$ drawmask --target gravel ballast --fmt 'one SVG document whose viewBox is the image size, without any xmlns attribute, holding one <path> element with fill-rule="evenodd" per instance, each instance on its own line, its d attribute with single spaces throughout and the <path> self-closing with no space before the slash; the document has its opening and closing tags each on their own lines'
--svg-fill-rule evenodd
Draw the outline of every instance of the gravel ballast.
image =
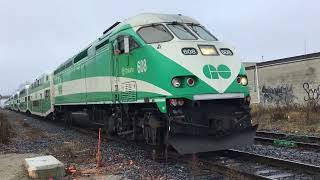
<svg viewBox="0 0 320 180">
<path fill-rule="evenodd" d="M 122 140 L 119 141 L 106 139 L 101 145 L 103 162 L 102 167 L 96 169 L 96 157 L 97 143 L 98 139 L 93 135 L 80 132 L 74 129 L 66 128 L 60 123 L 49 122 L 39 118 L 34 118 L 18 113 L 6 111 L 11 124 L 17 135 L 12 139 L 10 144 L 5 146 L 0 146 L 0 153 L 19 153 L 17 154 L 31 153 L 47 155 L 53 155 L 67 166 L 74 165 L 77 171 L 73 176 L 78 176 L 83 178 L 90 177 L 96 177 L 98 173 L 102 176 L 109 175 L 113 175 L 121 179 L 223 179 L 223 176 L 214 173 L 204 176 L 198 175 L 194 175 L 192 168 L 189 164 L 177 161 L 166 163 L 162 161 L 158 162 L 151 159 L 151 153 L 144 149 L 136 143 Z"/>
<path fill-rule="evenodd" d="M 85 133 L 81 132 L 76 129 L 65 128 L 61 123 L 50 122 L 39 118 L 30 117 L 19 113 L 5 111 L 11 125 L 15 132 L 15 136 L 13 137 L 8 145 L 0 145 L 0 154 L 14 153 L 19 154 L 31 153 L 45 155 L 52 155 L 64 163 L 67 167 L 74 166 L 78 170 L 72 175 L 83 178 L 88 178 L 100 176 L 104 177 L 110 175 L 119 179 L 225 179 L 219 174 L 214 172 L 204 175 L 198 172 L 199 167 L 195 167 L 191 165 L 193 163 L 191 156 L 183 157 L 183 159 L 191 159 L 187 162 L 179 160 L 169 160 L 168 165 L 163 161 L 158 161 L 152 160 L 151 150 L 131 141 L 110 139 L 103 136 L 104 141 L 101 145 L 102 153 L 102 167 L 96 169 L 97 136 L 89 133 Z M 308 151 L 303 151 L 298 149 L 256 144 L 248 147 L 240 148 L 240 150 L 273 157 L 301 162 L 320 166 L 320 153 Z"/>
</svg>

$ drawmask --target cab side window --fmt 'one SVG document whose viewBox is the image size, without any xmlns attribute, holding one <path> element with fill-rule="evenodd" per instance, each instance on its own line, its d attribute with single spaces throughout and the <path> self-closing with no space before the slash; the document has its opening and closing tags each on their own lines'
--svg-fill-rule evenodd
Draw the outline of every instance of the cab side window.
<svg viewBox="0 0 320 180">
<path fill-rule="evenodd" d="M 121 36 L 117 38 L 118 45 L 118 49 L 120 52 L 120 54 L 123 54 L 124 52 L 124 36 Z"/>
<path fill-rule="evenodd" d="M 140 47 L 138 43 L 131 37 L 129 37 L 129 46 L 130 52 L 132 50 Z"/>
<path fill-rule="evenodd" d="M 124 42 L 124 36 L 121 36 L 117 38 L 118 45 L 118 49 L 120 52 L 120 54 L 122 54 L 126 51 L 124 51 L 125 47 Z M 129 49 L 130 51 L 140 47 L 138 43 L 131 37 L 129 37 Z"/>
</svg>

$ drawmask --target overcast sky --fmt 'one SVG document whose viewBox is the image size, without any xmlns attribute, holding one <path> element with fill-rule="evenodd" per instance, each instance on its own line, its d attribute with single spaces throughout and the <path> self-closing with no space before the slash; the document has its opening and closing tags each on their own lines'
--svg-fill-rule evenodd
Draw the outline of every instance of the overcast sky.
<svg viewBox="0 0 320 180">
<path fill-rule="evenodd" d="M 199 0 L 194 1 L 188 0 L 152 0 L 118 1 L 96 0 L 56 0 L 52 1 L 36 0 L 21 1 L 15 0 L 0 0 L 0 94 L 8 94 L 13 92 L 21 83 L 32 80 L 43 72 L 50 71 L 101 35 L 103 31 L 115 22 L 120 21 L 137 14 L 146 12 L 182 14 L 193 17 L 199 21 L 221 40 L 232 44 L 239 50 L 242 61 L 261 61 L 261 55 L 267 60 L 304 54 L 306 41 L 307 53 L 320 52 L 320 1 L 314 0 L 239 0 L 209 0 L 205 1 Z"/>
</svg>

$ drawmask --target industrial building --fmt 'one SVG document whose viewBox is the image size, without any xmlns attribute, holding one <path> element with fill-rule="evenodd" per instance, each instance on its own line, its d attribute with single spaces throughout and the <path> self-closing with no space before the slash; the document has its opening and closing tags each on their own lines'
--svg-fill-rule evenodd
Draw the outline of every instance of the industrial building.
<svg viewBox="0 0 320 180">
<path fill-rule="evenodd" d="M 298 104 L 304 104 L 311 101 L 320 101 L 320 52 L 315 53 L 291 57 L 273 60 L 264 62 L 256 63 L 254 65 L 246 66 L 247 74 L 249 80 L 250 92 L 252 99 L 252 103 L 259 103 L 265 105 L 285 105 L 297 103 Z"/>
</svg>

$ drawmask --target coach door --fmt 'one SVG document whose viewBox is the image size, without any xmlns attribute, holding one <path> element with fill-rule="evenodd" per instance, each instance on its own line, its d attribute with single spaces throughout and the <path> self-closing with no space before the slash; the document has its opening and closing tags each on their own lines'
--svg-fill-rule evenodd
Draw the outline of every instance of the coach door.
<svg viewBox="0 0 320 180">
<path fill-rule="evenodd" d="M 42 115 L 43 113 L 43 95 L 44 94 L 40 93 L 40 98 L 39 103 L 40 111 L 39 111 Z"/>
</svg>

